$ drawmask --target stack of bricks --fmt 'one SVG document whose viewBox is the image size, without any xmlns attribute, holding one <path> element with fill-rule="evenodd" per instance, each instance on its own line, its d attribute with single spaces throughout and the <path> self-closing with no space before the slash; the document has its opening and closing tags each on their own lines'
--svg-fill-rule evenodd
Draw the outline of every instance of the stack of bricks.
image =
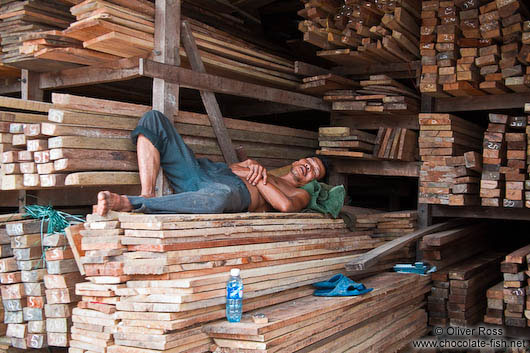
<svg viewBox="0 0 530 353">
<path fill-rule="evenodd" d="M 45 248 L 45 255 L 48 274 L 45 275 L 44 280 L 46 291 L 47 304 L 45 304 L 46 326 L 47 341 L 49 346 L 68 347 L 70 339 L 71 320 L 72 310 L 75 306 L 78 298 L 74 293 L 75 284 L 84 281 L 73 258 L 73 253 L 64 234 L 62 233 L 48 234 L 43 240 L 43 245 Z"/>
<path fill-rule="evenodd" d="M 525 316 L 527 281 L 527 277 L 525 271 L 528 270 L 527 258 L 530 254 L 530 244 L 507 255 L 501 265 L 501 271 L 504 277 L 504 285 L 503 298 L 505 306 L 504 316 L 504 324 L 508 326 L 527 327 L 527 320 Z"/>
<path fill-rule="evenodd" d="M 476 181 L 477 174 L 474 170 L 480 170 L 480 164 L 474 160 L 478 156 L 474 154 L 468 154 L 468 168 L 463 156 L 468 152 L 479 151 L 481 147 L 482 127 L 450 114 L 419 114 L 420 132 L 419 142 L 422 164 L 420 172 L 420 190 L 419 203 L 466 205 L 477 203 L 476 196 L 472 194 L 476 191 Z M 464 186 L 455 186 L 456 185 L 465 184 Z"/>
<path fill-rule="evenodd" d="M 486 206 L 501 207 L 504 195 L 504 174 L 501 173 L 501 166 L 504 165 L 506 152 L 505 133 L 506 127 L 508 120 L 508 116 L 500 114 L 489 114 L 489 124 L 487 130 L 484 134 L 483 155 L 483 170 L 481 180 L 481 187 L 480 194 L 482 206 Z"/>
<path fill-rule="evenodd" d="M 6 225 L 6 231 L 9 236 L 18 271 L 6 276 L 1 283 L 11 283 L 2 288 L 2 299 L 7 301 L 5 321 L 8 325 L 8 331 L 7 335 L 11 337 L 11 343 L 14 347 L 22 349 L 47 347 L 47 341 L 45 331 L 45 317 L 44 308 L 45 298 L 42 294 L 43 280 L 46 271 L 42 257 L 41 232 L 42 226 L 47 227 L 38 220 L 28 220 L 24 221 L 12 222 Z"/>
</svg>

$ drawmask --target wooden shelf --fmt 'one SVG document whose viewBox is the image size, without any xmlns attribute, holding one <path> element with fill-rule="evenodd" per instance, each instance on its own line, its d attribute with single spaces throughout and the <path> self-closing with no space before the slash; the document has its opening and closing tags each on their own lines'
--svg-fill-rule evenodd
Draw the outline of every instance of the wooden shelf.
<svg viewBox="0 0 530 353">
<path fill-rule="evenodd" d="M 530 93 L 512 93 L 514 94 L 496 95 L 474 96 L 443 98 L 435 98 L 434 103 L 433 112 L 438 113 L 448 113 L 464 111 L 498 110 L 503 109 L 519 109 L 524 108 L 525 104 L 530 102 Z"/>
<path fill-rule="evenodd" d="M 457 206 L 435 205 L 430 205 L 432 210 L 432 217 L 454 217 L 477 218 L 496 219 L 519 220 L 530 220 L 530 208 L 514 208 L 492 207 L 470 206 Z"/>
<path fill-rule="evenodd" d="M 370 160 L 350 159 L 339 157 L 334 157 L 328 156 L 329 159 L 340 161 L 340 163 L 335 163 L 332 167 L 334 172 L 341 174 L 375 175 L 380 176 L 418 177 L 419 177 L 420 162 L 393 161 L 385 160 Z"/>
</svg>

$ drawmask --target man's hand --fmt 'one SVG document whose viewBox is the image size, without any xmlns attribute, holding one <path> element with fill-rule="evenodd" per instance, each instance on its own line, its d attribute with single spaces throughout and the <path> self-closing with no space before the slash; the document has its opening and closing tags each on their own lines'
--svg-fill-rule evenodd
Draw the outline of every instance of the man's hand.
<svg viewBox="0 0 530 353">
<path fill-rule="evenodd" d="M 247 173 L 246 179 L 249 183 L 253 185 L 257 185 L 259 181 L 263 181 L 263 185 L 267 183 L 267 171 L 262 165 L 257 162 L 253 160 L 249 159 L 249 160 L 245 161 L 249 170 L 248 175 Z"/>
</svg>

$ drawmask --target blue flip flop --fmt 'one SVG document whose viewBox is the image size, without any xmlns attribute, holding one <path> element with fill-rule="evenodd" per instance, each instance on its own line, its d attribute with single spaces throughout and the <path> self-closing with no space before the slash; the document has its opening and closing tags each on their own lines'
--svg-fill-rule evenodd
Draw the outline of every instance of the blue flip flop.
<svg viewBox="0 0 530 353">
<path fill-rule="evenodd" d="M 339 280 L 334 288 L 324 289 L 315 290 L 313 294 L 316 296 L 334 297 L 347 296 L 356 296 L 365 294 L 373 290 L 373 288 L 367 288 L 362 284 L 354 282 L 345 276 Z"/>
<path fill-rule="evenodd" d="M 334 288 L 341 279 L 346 278 L 347 278 L 345 275 L 341 274 L 337 274 L 332 277 L 326 281 L 318 282 L 313 284 L 314 287 L 321 289 L 327 289 Z"/>
</svg>

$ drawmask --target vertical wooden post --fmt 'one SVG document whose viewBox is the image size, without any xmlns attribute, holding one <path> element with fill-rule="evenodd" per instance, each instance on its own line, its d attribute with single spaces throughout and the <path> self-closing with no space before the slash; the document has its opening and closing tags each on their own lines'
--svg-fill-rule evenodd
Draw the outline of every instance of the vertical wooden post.
<svg viewBox="0 0 530 353">
<path fill-rule="evenodd" d="M 31 72 L 27 70 L 21 70 L 21 98 L 26 100 L 30 100 L 43 101 L 44 97 L 43 96 L 44 91 L 40 89 L 40 73 Z"/>
<path fill-rule="evenodd" d="M 179 50 L 180 44 L 180 28 L 181 0 L 156 0 L 155 5 L 155 38 L 154 61 L 179 66 L 180 64 Z M 179 85 L 170 83 L 162 79 L 153 79 L 153 109 L 160 111 L 164 114 L 172 121 L 174 121 L 174 115 L 178 114 L 179 106 Z M 161 196 L 167 193 L 167 186 L 164 182 L 162 171 L 158 175 L 156 187 L 156 196 Z"/>
<path fill-rule="evenodd" d="M 40 73 L 32 72 L 28 70 L 21 70 L 21 98 L 27 100 L 44 101 L 44 91 L 40 89 Z M 26 213 L 24 208 L 27 204 L 27 190 L 20 190 L 18 197 L 18 205 L 19 213 Z"/>
</svg>

